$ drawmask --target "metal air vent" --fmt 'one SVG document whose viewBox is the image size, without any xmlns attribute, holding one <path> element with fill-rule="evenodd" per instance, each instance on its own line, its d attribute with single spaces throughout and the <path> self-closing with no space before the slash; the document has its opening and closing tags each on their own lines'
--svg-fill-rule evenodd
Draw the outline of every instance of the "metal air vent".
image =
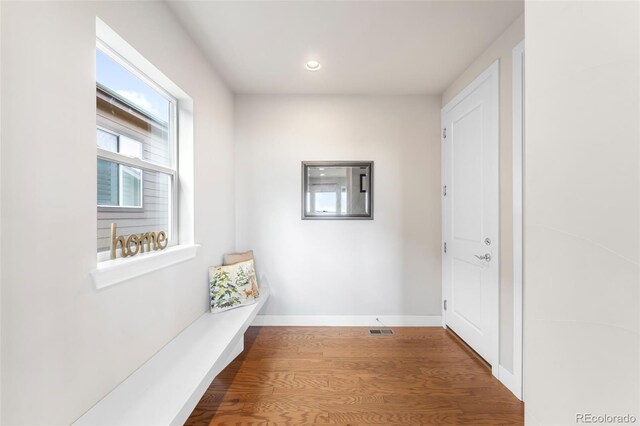
<svg viewBox="0 0 640 426">
<path fill-rule="evenodd" d="M 392 335 L 394 334 L 393 330 L 389 329 L 370 329 L 369 332 L 370 335 Z"/>
</svg>

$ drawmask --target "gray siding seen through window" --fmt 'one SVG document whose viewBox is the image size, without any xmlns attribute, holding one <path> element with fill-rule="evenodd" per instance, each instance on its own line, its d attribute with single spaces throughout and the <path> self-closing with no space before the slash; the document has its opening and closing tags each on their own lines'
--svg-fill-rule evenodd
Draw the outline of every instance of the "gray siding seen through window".
<svg viewBox="0 0 640 426">
<path fill-rule="evenodd" d="M 172 176 L 161 172 L 133 169 L 131 170 L 142 174 L 141 184 L 138 190 L 142 190 L 142 206 L 133 208 L 125 206 L 119 207 L 117 190 L 118 186 L 118 167 L 128 167 L 98 159 L 98 172 L 97 251 L 101 252 L 110 250 L 110 231 L 112 222 L 116 224 L 118 235 L 127 235 L 155 231 L 170 232 L 170 224 Z M 142 146 L 142 159 L 161 165 L 168 165 L 172 163 L 167 123 L 162 123 L 137 111 L 123 107 L 98 90 L 98 112 L 97 119 L 99 147 L 113 151 L 114 141 L 107 136 L 101 136 L 101 132 L 118 136 L 140 142 Z M 131 191 L 136 191 L 136 185 L 125 180 L 133 178 L 124 173 L 125 185 L 121 187 L 124 204 L 134 205 L 135 195 Z"/>
</svg>

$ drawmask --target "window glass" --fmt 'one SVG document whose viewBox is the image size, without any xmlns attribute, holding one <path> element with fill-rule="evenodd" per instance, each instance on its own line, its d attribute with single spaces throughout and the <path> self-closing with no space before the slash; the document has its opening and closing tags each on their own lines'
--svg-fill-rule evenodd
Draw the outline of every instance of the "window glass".
<svg viewBox="0 0 640 426">
<path fill-rule="evenodd" d="M 98 159 L 98 172 L 97 176 L 98 188 L 98 206 L 109 207 L 138 208 L 142 207 L 143 200 L 142 191 L 143 172 L 139 169 L 105 160 Z"/>
<path fill-rule="evenodd" d="M 336 213 L 336 192 L 315 192 L 315 209 L 316 213 Z"/>
<path fill-rule="evenodd" d="M 97 129 L 97 146 L 103 149 L 114 152 L 118 152 L 118 136 L 100 129 Z"/>
<path fill-rule="evenodd" d="M 117 234 L 125 236 L 150 232 L 166 231 L 170 245 L 176 242 L 176 230 L 172 228 L 177 212 L 175 200 L 177 172 L 173 154 L 177 151 L 175 112 L 175 101 L 153 84 L 148 84 L 145 78 L 132 67 L 110 53 L 104 53 L 99 47 L 96 51 L 96 143 L 98 148 L 97 169 L 97 229 L 98 233 L 97 248 L 100 260 L 110 251 L 110 232 L 112 223 L 117 225 Z"/>
<path fill-rule="evenodd" d="M 142 171 L 131 167 L 120 165 L 120 177 L 121 181 L 120 185 L 121 191 L 121 196 L 120 205 L 124 207 L 142 207 Z"/>
<path fill-rule="evenodd" d="M 98 49 L 96 55 L 96 80 L 98 84 L 120 96 L 152 117 L 159 119 L 165 123 L 169 121 L 170 109 L 170 102 L 155 90 L 105 53 Z"/>
<path fill-rule="evenodd" d="M 143 153 L 142 143 L 140 142 L 125 136 L 120 136 L 119 141 L 118 152 L 124 155 L 136 158 L 143 158 L 142 151 Z"/>
<path fill-rule="evenodd" d="M 128 138 L 123 141 L 124 136 L 120 136 L 119 147 L 120 153 L 165 166 L 171 166 L 173 161 L 173 149 L 170 135 L 173 130 L 171 101 L 140 78 L 101 50 L 97 48 L 96 59 L 97 104 L 98 109 L 108 114 L 109 119 L 133 131 L 128 133 Z M 133 146 L 128 143 L 133 140 L 143 141 L 140 146 Z M 104 149 L 113 150 L 102 146 L 98 139 L 98 146 Z M 131 137 L 133 134 L 140 137 Z"/>
<path fill-rule="evenodd" d="M 98 199 L 97 201 L 99 206 L 118 206 L 119 202 L 119 193 L 118 189 L 119 185 L 118 166 L 116 163 L 109 162 L 104 160 L 98 159 L 97 164 L 97 189 Z"/>
<path fill-rule="evenodd" d="M 170 230 L 171 218 L 171 205 L 170 196 L 173 176 L 153 171 L 143 171 L 140 184 L 143 189 L 144 195 L 143 209 L 138 212 L 125 211 L 125 212 L 102 211 L 98 208 L 98 221 L 97 225 L 98 237 L 98 252 L 110 251 L 110 231 L 111 223 L 116 223 L 119 235 L 126 235 L 151 231 Z M 128 191 L 135 192 L 137 185 L 132 175 L 131 186 L 125 185 Z"/>
</svg>

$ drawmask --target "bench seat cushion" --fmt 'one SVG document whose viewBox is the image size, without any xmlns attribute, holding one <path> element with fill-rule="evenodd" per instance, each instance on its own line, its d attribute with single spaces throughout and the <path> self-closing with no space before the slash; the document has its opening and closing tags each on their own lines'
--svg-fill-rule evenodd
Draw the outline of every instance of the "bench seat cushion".
<svg viewBox="0 0 640 426">
<path fill-rule="evenodd" d="M 239 253 L 230 253 L 224 254 L 223 259 L 223 265 L 231 265 L 236 263 L 243 262 L 254 259 L 253 252 L 254 251 L 250 250 L 245 252 Z"/>
</svg>

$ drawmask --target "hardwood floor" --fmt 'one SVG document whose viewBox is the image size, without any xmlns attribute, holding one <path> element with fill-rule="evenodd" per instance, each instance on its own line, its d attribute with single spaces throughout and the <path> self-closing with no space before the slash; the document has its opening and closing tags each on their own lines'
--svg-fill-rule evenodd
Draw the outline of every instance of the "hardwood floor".
<svg viewBox="0 0 640 426">
<path fill-rule="evenodd" d="M 358 425 L 497 424 L 512 425 L 523 424 L 523 404 L 504 387 L 475 355 L 449 332 L 440 328 L 395 328 L 393 336 L 370 336 L 366 327 L 251 327 L 245 334 L 245 351 L 214 380 L 188 420 L 186 425 L 305 425 L 309 424 Z"/>
</svg>

